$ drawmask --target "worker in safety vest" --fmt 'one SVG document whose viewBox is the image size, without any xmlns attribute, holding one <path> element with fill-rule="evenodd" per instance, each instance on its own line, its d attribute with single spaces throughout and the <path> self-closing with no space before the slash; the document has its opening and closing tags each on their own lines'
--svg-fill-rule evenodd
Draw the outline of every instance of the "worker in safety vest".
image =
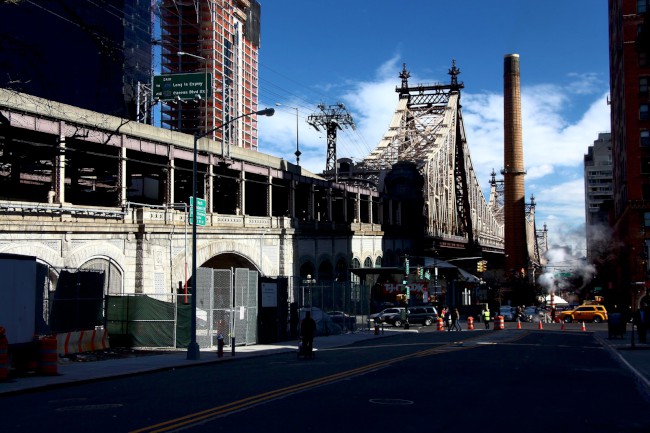
<svg viewBox="0 0 650 433">
<path fill-rule="evenodd" d="M 490 319 L 490 312 L 488 307 L 486 304 L 486 306 L 482 313 L 483 318 L 485 325 L 485 329 L 489 329 L 490 327 L 490 323 L 489 325 Z"/>
</svg>

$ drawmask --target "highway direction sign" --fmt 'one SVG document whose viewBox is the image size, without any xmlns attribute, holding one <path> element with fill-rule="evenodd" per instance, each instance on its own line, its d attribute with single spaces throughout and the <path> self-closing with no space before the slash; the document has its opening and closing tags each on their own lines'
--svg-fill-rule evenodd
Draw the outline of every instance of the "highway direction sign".
<svg viewBox="0 0 650 433">
<path fill-rule="evenodd" d="M 197 223 L 196 221 L 197 226 L 206 226 L 206 200 L 204 199 L 197 198 Z M 190 197 L 190 218 L 189 220 L 190 224 L 193 224 L 193 197 Z"/>
<path fill-rule="evenodd" d="M 211 96 L 211 74 L 201 73 L 187 73 L 183 74 L 169 74 L 154 76 L 153 83 L 153 97 L 164 101 L 182 99 L 180 100 L 195 99 L 198 97 L 205 98 Z M 206 94 L 206 87 L 207 89 L 207 97 Z"/>
</svg>

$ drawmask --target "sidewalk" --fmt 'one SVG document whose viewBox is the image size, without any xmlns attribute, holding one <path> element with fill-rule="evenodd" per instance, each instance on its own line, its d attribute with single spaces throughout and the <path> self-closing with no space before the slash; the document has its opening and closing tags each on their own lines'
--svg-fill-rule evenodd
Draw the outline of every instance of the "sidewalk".
<svg viewBox="0 0 650 433">
<path fill-rule="evenodd" d="M 187 350 L 172 351 L 164 354 L 90 362 L 79 362 L 59 363 L 57 376 L 33 376 L 14 378 L 0 384 L 0 396 L 26 392 L 32 390 L 57 387 L 73 383 L 81 383 L 113 377 L 127 376 L 173 368 L 181 368 L 210 363 L 225 362 L 246 358 L 297 351 L 297 340 L 269 345 L 236 346 L 234 356 L 229 346 L 224 352 L 223 357 L 219 358 L 214 350 L 201 350 L 200 360 L 186 360 Z M 650 345 L 635 343 L 635 347 L 631 348 L 631 336 L 629 328 L 624 338 L 609 340 L 607 330 L 590 331 L 603 346 L 607 350 L 627 368 L 650 390 Z M 317 350 L 349 345 L 362 340 L 385 337 L 401 332 L 419 332 L 416 328 L 408 331 L 400 329 L 388 329 L 376 336 L 373 331 L 365 331 L 349 334 L 316 337 L 314 344 Z M 521 330 L 507 328 L 505 331 L 487 332 L 483 331 L 486 339 L 501 339 Z M 474 331 L 461 331 L 468 337 Z M 551 330 L 538 332 L 559 332 Z"/>
<path fill-rule="evenodd" d="M 4 382 L 0 382 L 0 396 L 24 392 L 37 389 L 50 388 L 73 383 L 81 383 L 113 377 L 126 376 L 175 368 L 181 368 L 212 363 L 233 361 L 238 359 L 269 355 L 279 353 L 296 352 L 298 347 L 298 341 L 289 341 L 276 344 L 268 345 L 259 344 L 247 346 L 236 346 L 234 356 L 230 347 L 225 348 L 223 357 L 219 358 L 215 349 L 201 349 L 199 360 L 187 360 L 187 353 L 185 349 L 162 354 L 89 362 L 71 362 L 58 364 L 58 376 L 42 376 L 38 375 L 14 378 Z M 354 333 L 338 335 L 316 337 L 314 344 L 316 350 L 349 345 L 357 341 L 385 336 L 395 335 L 396 331 L 386 332 L 382 335 L 376 336 L 373 332 L 363 331 Z"/>
</svg>

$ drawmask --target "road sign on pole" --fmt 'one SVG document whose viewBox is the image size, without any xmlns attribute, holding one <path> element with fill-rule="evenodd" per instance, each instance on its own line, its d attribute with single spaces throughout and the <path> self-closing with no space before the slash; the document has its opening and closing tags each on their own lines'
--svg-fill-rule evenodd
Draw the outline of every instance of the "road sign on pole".
<svg viewBox="0 0 650 433">
<path fill-rule="evenodd" d="M 182 100 L 195 99 L 198 97 L 205 99 L 211 97 L 211 74 L 207 73 L 186 73 L 182 74 L 169 74 L 154 76 L 153 81 L 153 98 L 165 101 L 181 99 Z"/>
<path fill-rule="evenodd" d="M 206 226 L 206 200 L 197 198 L 197 226 Z M 193 197 L 190 197 L 190 216 L 189 223 L 193 225 Z"/>
</svg>

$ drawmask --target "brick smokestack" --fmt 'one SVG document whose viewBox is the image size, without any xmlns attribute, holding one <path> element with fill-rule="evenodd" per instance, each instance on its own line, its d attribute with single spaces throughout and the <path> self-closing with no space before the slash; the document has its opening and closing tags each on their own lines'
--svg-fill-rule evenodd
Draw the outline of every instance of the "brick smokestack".
<svg viewBox="0 0 650 433">
<path fill-rule="evenodd" d="M 504 60 L 504 196 L 505 264 L 506 276 L 511 276 L 513 271 L 519 273 L 522 268 L 527 270 L 528 264 L 528 252 L 526 238 L 525 213 L 524 167 L 523 156 L 521 106 L 520 81 L 520 63 L 518 54 L 506 54 Z"/>
</svg>

